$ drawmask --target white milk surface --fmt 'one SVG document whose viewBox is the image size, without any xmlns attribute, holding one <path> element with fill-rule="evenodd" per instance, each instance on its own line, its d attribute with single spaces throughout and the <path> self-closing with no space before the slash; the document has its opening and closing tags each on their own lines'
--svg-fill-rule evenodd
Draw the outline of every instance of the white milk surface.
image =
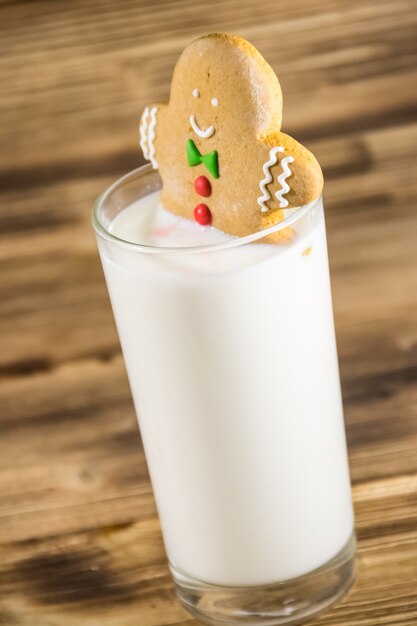
<svg viewBox="0 0 417 626">
<path fill-rule="evenodd" d="M 102 261 L 127 368 L 170 562 L 177 568 L 199 580 L 220 585 L 262 585 L 294 578 L 323 565 L 343 548 L 354 529 L 334 331 L 323 211 L 320 202 L 298 227 L 293 243 L 283 246 L 256 243 L 221 252 L 153 255 L 127 251 L 106 242 L 100 244 Z M 127 240 L 161 246 L 193 245 L 234 240 L 229 236 L 172 215 L 159 208 L 156 192 L 134 203 L 115 218 L 110 232 Z"/>
</svg>

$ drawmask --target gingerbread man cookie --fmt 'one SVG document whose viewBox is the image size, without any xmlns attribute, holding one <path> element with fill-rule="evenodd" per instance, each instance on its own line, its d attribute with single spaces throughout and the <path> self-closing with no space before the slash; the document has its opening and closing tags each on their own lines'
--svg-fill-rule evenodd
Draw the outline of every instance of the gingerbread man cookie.
<svg viewBox="0 0 417 626">
<path fill-rule="evenodd" d="M 271 226 L 284 219 L 283 210 L 304 205 L 316 199 L 321 193 L 323 182 L 321 168 L 313 155 L 294 139 L 280 131 L 282 116 L 282 95 L 279 82 L 272 69 L 252 45 L 240 37 L 223 34 L 211 34 L 198 39 L 187 46 L 176 65 L 172 81 L 169 104 L 154 104 L 145 108 L 140 123 L 140 144 L 145 156 L 160 173 L 163 183 L 161 198 L 164 207 L 174 213 L 236 236 L 243 236 Z M 292 236 L 292 229 L 285 229 L 274 236 L 276 242 Z"/>
</svg>

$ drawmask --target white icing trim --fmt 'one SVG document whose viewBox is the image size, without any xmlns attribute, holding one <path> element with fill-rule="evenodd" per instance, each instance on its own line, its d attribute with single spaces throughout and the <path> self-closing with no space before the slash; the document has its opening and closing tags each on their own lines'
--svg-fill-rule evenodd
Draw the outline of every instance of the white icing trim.
<svg viewBox="0 0 417 626">
<path fill-rule="evenodd" d="M 198 88 L 194 88 L 192 92 L 193 97 L 198 98 L 200 96 L 200 92 L 199 92 Z"/>
<path fill-rule="evenodd" d="M 278 177 L 278 182 L 281 186 L 281 189 L 275 193 L 276 198 L 280 201 L 280 208 L 284 208 L 288 206 L 288 200 L 282 197 L 290 191 L 290 187 L 286 181 L 286 180 L 292 173 L 290 169 L 288 164 L 294 162 L 294 157 L 290 156 L 286 156 L 281 160 L 281 164 L 283 171 Z"/>
<path fill-rule="evenodd" d="M 158 108 L 153 106 L 150 113 L 151 121 L 149 125 L 148 133 L 148 137 L 149 155 L 148 157 L 152 164 L 153 169 L 158 169 L 158 165 L 155 156 L 155 148 L 154 143 L 155 137 L 156 119 L 156 115 Z"/>
<path fill-rule="evenodd" d="M 192 114 L 189 119 L 191 125 L 194 132 L 201 138 L 207 138 L 211 137 L 214 133 L 215 129 L 213 125 L 211 125 L 205 129 L 206 130 L 200 128 L 197 123 L 193 114 Z"/>
<path fill-rule="evenodd" d="M 217 107 L 219 104 L 219 100 L 216 98 L 212 98 L 211 103 L 212 105 Z"/>
<path fill-rule="evenodd" d="M 280 146 L 271 148 L 269 155 L 269 160 L 264 163 L 263 168 L 264 178 L 260 181 L 259 185 L 262 195 L 258 197 L 257 202 L 260 207 L 262 212 L 267 212 L 270 208 L 266 206 L 265 202 L 271 198 L 270 192 L 266 189 L 266 185 L 272 181 L 272 176 L 270 172 L 270 167 L 276 164 L 277 160 L 277 153 L 285 151 L 283 147 Z"/>
<path fill-rule="evenodd" d="M 145 159 L 149 160 L 149 152 L 148 148 L 146 144 L 147 140 L 148 121 L 149 115 L 149 107 L 146 107 L 142 115 L 142 119 L 141 120 L 139 129 L 140 133 L 140 141 L 139 143 L 143 153 Z"/>
</svg>

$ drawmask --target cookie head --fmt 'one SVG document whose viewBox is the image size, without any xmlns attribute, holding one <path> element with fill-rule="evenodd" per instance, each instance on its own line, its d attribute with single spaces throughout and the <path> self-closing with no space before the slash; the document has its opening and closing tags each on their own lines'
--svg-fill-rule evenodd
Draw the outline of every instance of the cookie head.
<svg viewBox="0 0 417 626">
<path fill-rule="evenodd" d="M 252 45 L 238 37 L 223 35 L 210 35 L 194 41 L 185 49 L 176 65 L 172 81 L 169 106 L 178 116 L 177 121 L 185 132 L 196 140 L 212 139 L 211 144 L 215 145 L 217 141 L 233 139 L 240 135 L 251 135 L 254 131 L 260 134 L 270 127 L 280 128 L 282 111 L 282 97 L 279 83 L 275 74 Z"/>
<path fill-rule="evenodd" d="M 161 198 L 165 208 L 177 214 L 235 235 L 240 236 L 268 227 L 283 219 L 283 208 L 300 206 L 316 198 L 321 193 L 322 177 L 320 167 L 311 153 L 289 136 L 281 133 L 282 107 L 282 94 L 278 79 L 272 69 L 252 45 L 240 37 L 221 34 L 212 34 L 198 39 L 187 46 L 176 64 L 172 80 L 169 103 L 151 105 L 145 109 L 140 126 L 141 146 L 145 155 L 160 172 L 163 183 Z"/>
</svg>

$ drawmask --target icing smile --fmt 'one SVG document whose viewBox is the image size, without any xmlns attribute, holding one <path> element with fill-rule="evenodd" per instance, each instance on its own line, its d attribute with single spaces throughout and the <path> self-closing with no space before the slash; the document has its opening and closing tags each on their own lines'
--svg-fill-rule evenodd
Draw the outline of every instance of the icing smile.
<svg viewBox="0 0 417 626">
<path fill-rule="evenodd" d="M 215 129 L 213 125 L 211 125 L 205 129 L 202 128 L 198 125 L 194 115 L 192 114 L 189 119 L 191 125 L 194 132 L 201 138 L 207 138 L 211 137 L 214 133 Z"/>
</svg>

